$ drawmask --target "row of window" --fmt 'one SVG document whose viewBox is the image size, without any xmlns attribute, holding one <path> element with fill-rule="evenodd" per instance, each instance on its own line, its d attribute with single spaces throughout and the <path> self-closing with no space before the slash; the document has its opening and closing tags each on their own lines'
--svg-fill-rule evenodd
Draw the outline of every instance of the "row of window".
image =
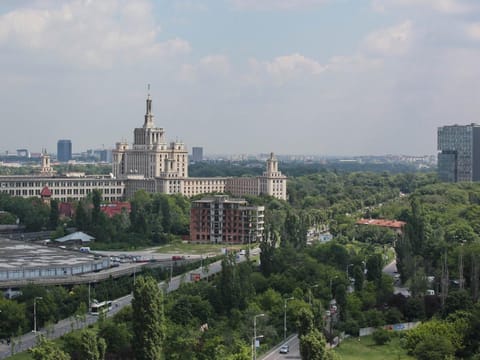
<svg viewBox="0 0 480 360">
<path fill-rule="evenodd" d="M 123 183 L 120 181 L 111 182 L 99 181 L 48 181 L 44 182 L 1 182 L 0 185 L 1 188 L 12 187 L 18 188 L 27 187 L 36 187 L 40 188 L 45 186 L 52 187 L 101 187 L 112 186 L 110 187 L 119 186 L 123 186 Z"/>
</svg>

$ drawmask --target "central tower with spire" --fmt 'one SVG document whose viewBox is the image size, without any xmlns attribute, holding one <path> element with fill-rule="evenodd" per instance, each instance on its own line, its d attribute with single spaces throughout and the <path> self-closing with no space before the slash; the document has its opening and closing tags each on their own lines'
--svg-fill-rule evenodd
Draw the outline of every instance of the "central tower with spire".
<svg viewBox="0 0 480 360">
<path fill-rule="evenodd" d="M 148 85 L 148 92 L 146 100 L 146 112 L 144 118 L 144 123 L 142 127 L 134 129 L 134 140 L 132 148 L 125 142 L 120 142 L 116 144 L 116 148 L 113 152 L 113 165 L 112 170 L 114 177 L 121 178 L 131 177 L 148 179 L 161 178 L 167 171 L 171 177 L 185 178 L 188 177 L 188 153 L 184 144 L 179 141 L 168 143 L 165 138 L 165 132 L 163 128 L 155 127 L 152 109 L 152 99 L 150 93 L 150 85 Z"/>
</svg>

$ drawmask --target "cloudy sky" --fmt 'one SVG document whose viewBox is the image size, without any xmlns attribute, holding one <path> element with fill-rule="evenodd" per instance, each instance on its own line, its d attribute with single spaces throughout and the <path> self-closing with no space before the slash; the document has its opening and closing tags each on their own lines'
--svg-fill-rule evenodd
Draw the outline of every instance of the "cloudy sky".
<svg viewBox="0 0 480 360">
<path fill-rule="evenodd" d="M 112 148 L 120 139 L 133 140 L 133 128 L 143 124 L 147 86 L 150 82 L 156 126 L 165 128 L 168 140 L 183 140 L 188 147 L 203 146 L 207 154 L 259 153 L 341 155 L 407 154 L 436 154 L 436 128 L 441 125 L 480 122 L 480 0 L 81 0 L 1 0 L 0 7 L 0 152 L 26 147 L 35 153 L 43 148 L 55 153 L 58 138 L 72 139 L 74 152 L 95 148 Z"/>
</svg>

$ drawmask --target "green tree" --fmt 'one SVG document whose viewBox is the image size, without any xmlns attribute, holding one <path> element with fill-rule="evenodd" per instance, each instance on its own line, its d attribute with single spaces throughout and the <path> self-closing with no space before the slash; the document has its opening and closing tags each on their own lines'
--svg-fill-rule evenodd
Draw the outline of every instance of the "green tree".
<svg viewBox="0 0 480 360">
<path fill-rule="evenodd" d="M 79 349 L 80 359 L 85 360 L 103 360 L 105 357 L 106 347 L 106 343 L 104 339 L 100 337 L 92 330 L 88 329 L 81 330 L 80 339 L 80 345 Z"/>
<path fill-rule="evenodd" d="M 121 358 L 130 354 L 132 345 L 132 333 L 128 327 L 126 323 L 115 323 L 111 320 L 107 320 L 100 325 L 99 334 L 105 340 L 107 347 L 109 353 L 113 353 Z"/>
<path fill-rule="evenodd" d="M 233 254 L 228 254 L 230 255 L 225 256 L 221 263 L 222 269 L 219 276 L 219 282 L 218 284 L 222 306 L 223 311 L 228 313 L 234 309 L 238 309 L 242 301 L 241 296 L 241 292 L 239 274 L 237 265 Z"/>
<path fill-rule="evenodd" d="M 453 358 L 455 352 L 455 348 L 452 344 L 450 340 L 447 336 L 430 335 L 426 335 L 416 346 L 413 353 L 417 359 L 422 360 L 443 360 Z"/>
<path fill-rule="evenodd" d="M 367 273 L 367 279 L 368 281 L 372 281 L 376 283 L 378 283 L 381 281 L 382 275 L 383 262 L 381 254 L 374 254 L 369 257 L 368 258 L 366 263 Z"/>
<path fill-rule="evenodd" d="M 441 320 L 432 320 L 421 324 L 406 333 L 405 338 L 406 339 L 405 346 L 407 350 L 410 354 L 414 354 L 419 344 L 425 341 L 430 342 L 430 337 L 441 338 L 447 339 L 453 347 L 454 352 L 463 348 L 463 338 L 464 334 L 459 329 L 459 325 Z"/>
<path fill-rule="evenodd" d="M 310 309 L 302 307 L 299 311 L 297 317 L 297 322 L 296 320 L 298 336 L 302 336 L 307 334 L 313 330 L 314 326 L 314 317 L 312 312 Z"/>
<path fill-rule="evenodd" d="M 384 345 L 389 342 L 390 342 L 392 334 L 387 330 L 380 328 L 376 330 L 373 332 L 372 337 L 376 345 Z"/>
<path fill-rule="evenodd" d="M 307 334 L 300 337 L 300 353 L 303 360 L 326 360 L 331 358 L 329 353 L 326 347 L 326 341 L 324 337 L 319 330 L 314 329 Z"/>
<path fill-rule="evenodd" d="M 151 277 L 145 277 L 141 276 L 137 277 L 133 293 L 132 305 L 133 311 L 133 334 L 134 332 L 133 345 L 136 359 L 141 360 L 157 360 L 161 358 L 163 343 L 165 336 L 165 323 L 163 311 L 163 296 L 156 281 Z"/>
<path fill-rule="evenodd" d="M 29 350 L 34 360 L 70 360 L 70 356 L 61 350 L 55 343 L 51 341 L 46 339 L 42 334 L 37 339 L 37 345 L 33 348 Z"/>
<path fill-rule="evenodd" d="M 50 207 L 49 224 L 50 229 L 56 229 L 58 225 L 59 217 L 58 201 L 54 199 L 52 199 L 50 203 Z"/>
<path fill-rule="evenodd" d="M 19 303 L 15 301 L 11 300 L 3 299 L 0 294 L 0 338 L 4 338 L 11 337 L 19 333 L 24 333 L 27 329 L 28 324 L 26 316 L 26 308 L 24 303 Z"/>
</svg>

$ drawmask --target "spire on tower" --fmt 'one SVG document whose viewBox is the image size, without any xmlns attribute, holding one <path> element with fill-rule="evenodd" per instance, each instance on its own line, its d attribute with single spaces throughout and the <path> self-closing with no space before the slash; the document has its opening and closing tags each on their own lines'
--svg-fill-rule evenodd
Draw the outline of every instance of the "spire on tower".
<svg viewBox="0 0 480 360">
<path fill-rule="evenodd" d="M 146 110 L 144 127 L 153 127 L 153 123 L 152 104 L 152 100 L 150 94 L 150 84 L 148 84 L 147 87 L 148 92 L 146 102 Z"/>
</svg>

